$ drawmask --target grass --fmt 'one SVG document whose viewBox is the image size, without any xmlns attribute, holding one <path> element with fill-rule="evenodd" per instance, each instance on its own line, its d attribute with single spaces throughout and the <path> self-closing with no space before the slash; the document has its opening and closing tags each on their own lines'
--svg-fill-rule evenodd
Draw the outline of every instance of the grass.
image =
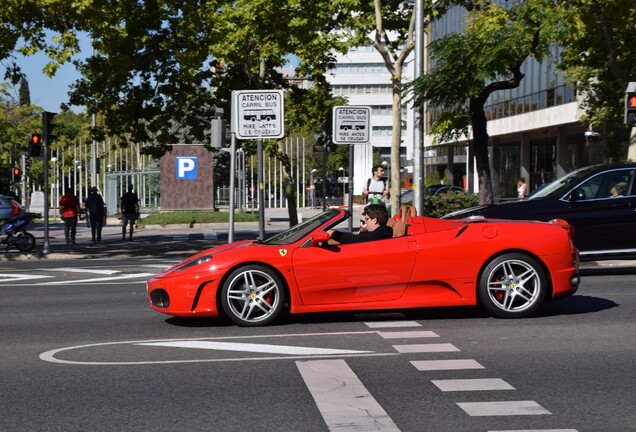
<svg viewBox="0 0 636 432">
<path fill-rule="evenodd" d="M 163 226 L 177 224 L 190 224 L 188 225 L 203 223 L 227 223 L 229 219 L 229 212 L 199 211 L 176 211 L 174 212 L 169 212 L 153 213 L 138 221 L 138 224 L 142 226 L 149 225 L 159 225 Z M 251 222 L 258 221 L 258 214 L 236 212 L 234 215 L 234 222 Z"/>
</svg>

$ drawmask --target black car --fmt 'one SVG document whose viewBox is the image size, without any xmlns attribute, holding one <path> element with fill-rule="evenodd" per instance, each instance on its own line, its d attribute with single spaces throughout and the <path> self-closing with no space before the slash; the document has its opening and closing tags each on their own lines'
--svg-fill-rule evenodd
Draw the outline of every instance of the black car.
<svg viewBox="0 0 636 432">
<path fill-rule="evenodd" d="M 581 254 L 581 259 L 605 259 L 623 256 L 636 257 L 636 163 L 590 166 L 578 169 L 555 181 L 542 187 L 523 200 L 470 208 L 451 213 L 442 217 L 447 219 L 474 218 L 529 220 L 548 221 L 555 218 L 560 218 L 569 222 L 575 229 L 574 241 Z"/>
</svg>

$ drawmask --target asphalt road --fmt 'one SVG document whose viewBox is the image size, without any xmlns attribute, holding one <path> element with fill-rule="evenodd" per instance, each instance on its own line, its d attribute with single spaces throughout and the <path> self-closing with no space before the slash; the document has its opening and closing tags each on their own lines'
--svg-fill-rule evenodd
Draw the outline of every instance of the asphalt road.
<svg viewBox="0 0 636 432">
<path fill-rule="evenodd" d="M 581 288 L 573 297 L 545 306 L 536 317 L 518 320 L 493 319 L 477 308 L 450 308 L 378 313 L 347 313 L 292 316 L 266 328 L 239 328 L 221 319 L 175 319 L 149 310 L 144 280 L 209 240 L 144 240 L 141 234 L 137 242 L 121 243 L 107 239 L 104 246 L 125 252 L 96 254 L 92 259 L 51 259 L 4 261 L 0 270 L 1 385 L 0 431 L 261 431 L 543 431 L 633 432 L 636 418 L 633 408 L 636 317 L 635 266 L 585 268 Z"/>
</svg>

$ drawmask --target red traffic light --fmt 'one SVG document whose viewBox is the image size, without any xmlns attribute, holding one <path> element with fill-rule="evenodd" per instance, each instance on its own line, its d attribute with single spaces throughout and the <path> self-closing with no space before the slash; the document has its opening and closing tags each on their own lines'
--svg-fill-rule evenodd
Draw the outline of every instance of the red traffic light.
<svg viewBox="0 0 636 432">
<path fill-rule="evenodd" d="M 42 143 L 41 134 L 33 133 L 31 135 L 30 133 L 29 144 L 29 150 L 28 152 L 30 156 L 34 157 L 38 157 L 41 155 Z"/>
<path fill-rule="evenodd" d="M 633 95 L 629 95 L 628 98 L 627 104 L 628 108 L 632 108 L 636 109 L 636 94 L 631 94 Z"/>
<path fill-rule="evenodd" d="M 22 180 L 21 176 L 21 172 L 20 168 L 16 167 L 15 166 L 12 170 L 13 176 L 13 181 L 15 182 L 19 182 Z"/>
</svg>

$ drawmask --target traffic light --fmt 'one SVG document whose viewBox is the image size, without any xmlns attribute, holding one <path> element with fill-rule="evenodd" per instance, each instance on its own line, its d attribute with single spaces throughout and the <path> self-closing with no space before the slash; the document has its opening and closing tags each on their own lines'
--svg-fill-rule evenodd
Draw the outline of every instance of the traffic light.
<svg viewBox="0 0 636 432">
<path fill-rule="evenodd" d="M 44 145 L 49 146 L 51 142 L 54 137 L 53 130 L 57 125 L 52 122 L 53 118 L 57 113 L 53 113 L 44 111 L 42 113 L 42 138 Z"/>
<path fill-rule="evenodd" d="M 42 142 L 41 134 L 31 133 L 29 140 L 28 151 L 29 155 L 33 157 L 37 157 L 41 156 Z"/>
<path fill-rule="evenodd" d="M 13 180 L 16 183 L 21 182 L 22 178 L 21 172 L 20 168 L 16 167 L 12 168 Z"/>
<path fill-rule="evenodd" d="M 636 82 L 630 82 L 627 87 L 625 99 L 625 123 L 626 123 L 632 126 L 636 126 Z"/>
</svg>

